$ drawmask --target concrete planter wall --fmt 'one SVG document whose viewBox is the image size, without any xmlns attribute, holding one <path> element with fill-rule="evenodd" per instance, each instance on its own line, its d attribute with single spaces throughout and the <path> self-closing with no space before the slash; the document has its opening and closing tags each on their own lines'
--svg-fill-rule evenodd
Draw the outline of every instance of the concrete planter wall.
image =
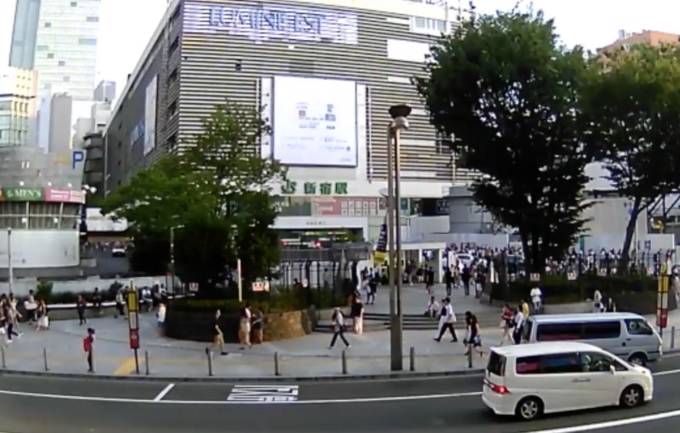
<svg viewBox="0 0 680 433">
<path fill-rule="evenodd" d="M 169 308 L 166 315 L 165 326 L 165 335 L 174 339 L 212 342 L 212 324 L 215 312 L 206 312 L 194 311 L 190 312 L 178 311 Z M 311 333 L 315 322 L 315 312 L 307 310 L 302 310 L 282 313 L 265 314 L 264 337 L 265 341 L 274 341 L 300 337 Z M 234 313 L 230 314 L 223 314 L 220 319 L 220 326 L 224 334 L 225 342 L 238 342 L 239 314 Z"/>
</svg>

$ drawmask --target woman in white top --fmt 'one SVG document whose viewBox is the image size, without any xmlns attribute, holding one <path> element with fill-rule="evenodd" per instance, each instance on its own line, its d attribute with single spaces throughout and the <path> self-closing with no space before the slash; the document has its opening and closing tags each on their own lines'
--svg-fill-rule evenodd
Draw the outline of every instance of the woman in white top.
<svg viewBox="0 0 680 433">
<path fill-rule="evenodd" d="M 252 345 L 250 341 L 251 325 L 252 314 L 250 308 L 251 308 L 248 302 L 243 309 L 241 313 L 239 328 L 239 332 L 242 346 L 241 349 L 244 349 L 245 344 L 250 348 L 252 348 Z"/>
</svg>

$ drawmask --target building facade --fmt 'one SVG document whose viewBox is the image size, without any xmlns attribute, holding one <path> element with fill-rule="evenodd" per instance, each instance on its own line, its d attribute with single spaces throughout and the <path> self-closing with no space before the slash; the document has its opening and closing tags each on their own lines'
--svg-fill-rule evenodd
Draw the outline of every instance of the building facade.
<svg viewBox="0 0 680 433">
<path fill-rule="evenodd" d="M 35 129 L 36 89 L 37 84 L 36 74 L 31 70 L 8 67 L 0 70 L 0 147 L 8 147 L 25 146 L 32 143 L 34 139 Z"/>
<path fill-rule="evenodd" d="M 85 196 L 81 188 L 84 155 L 71 153 L 49 154 L 34 146 L 0 149 L 0 278 L 6 277 L 8 266 L 8 248 L 11 248 L 12 263 L 16 276 L 46 276 L 66 273 L 69 269 L 76 276 L 80 262 L 80 246 L 79 237 L 82 206 Z M 11 245 L 8 245 L 8 228 L 12 228 Z"/>
<path fill-rule="evenodd" d="M 99 102 L 113 103 L 115 101 L 116 93 L 116 83 L 112 81 L 108 81 L 104 80 L 99 83 L 95 89 L 94 94 L 94 101 Z"/>
<path fill-rule="evenodd" d="M 431 125 L 411 78 L 424 73 L 425 59 L 435 38 L 452 25 L 445 20 L 457 16 L 439 5 L 407 0 L 382 1 L 360 0 L 288 0 L 278 1 L 220 0 L 204 1 L 174 0 L 170 6 L 121 95 L 106 133 L 107 148 L 107 191 L 113 191 L 167 152 L 182 152 L 202 130 L 202 123 L 217 105 L 229 100 L 260 109 L 272 127 L 273 134 L 261 140 L 260 155 L 278 159 L 289 168 L 290 183 L 280 186 L 281 212 L 275 227 L 289 233 L 292 240 L 310 235 L 329 238 L 347 230 L 366 239 L 376 239 L 383 220 L 387 162 L 386 129 L 390 120 L 388 107 L 405 102 L 414 108 L 409 120 L 412 128 L 401 136 L 402 208 L 406 215 L 420 215 L 425 209 L 435 213 L 452 184 L 469 181 L 470 173 L 457 168 L 455 158 Z M 447 216 L 445 205 L 438 212 Z"/>
<path fill-rule="evenodd" d="M 36 40 L 39 18 L 41 0 L 17 0 L 13 31 L 10 49 L 10 54 L 9 65 L 13 67 L 24 69 L 33 69 L 34 67 Z"/>
</svg>

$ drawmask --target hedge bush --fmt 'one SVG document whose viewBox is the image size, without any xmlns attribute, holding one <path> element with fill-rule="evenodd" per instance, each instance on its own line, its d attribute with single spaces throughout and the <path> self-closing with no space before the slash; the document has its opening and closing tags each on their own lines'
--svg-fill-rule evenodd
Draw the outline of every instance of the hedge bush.
<svg viewBox="0 0 680 433">
<path fill-rule="evenodd" d="M 530 289 L 538 285 L 542 290 L 545 301 L 550 303 L 571 302 L 578 302 L 592 299 L 595 290 L 599 289 L 602 294 L 616 298 L 622 294 L 656 292 L 657 288 L 657 279 L 646 276 L 618 276 L 600 277 L 592 275 L 584 275 L 576 281 L 570 281 L 562 276 L 545 276 L 540 283 L 532 282 L 527 279 L 512 281 L 506 288 L 501 284 L 493 284 L 492 289 L 492 298 L 511 301 L 529 300 Z"/>
</svg>

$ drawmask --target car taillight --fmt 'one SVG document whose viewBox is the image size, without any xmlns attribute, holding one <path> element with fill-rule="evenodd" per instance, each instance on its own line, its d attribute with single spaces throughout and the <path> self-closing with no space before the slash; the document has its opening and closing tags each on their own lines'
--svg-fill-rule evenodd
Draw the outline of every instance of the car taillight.
<svg viewBox="0 0 680 433">
<path fill-rule="evenodd" d="M 507 387 L 501 385 L 497 385 L 489 382 L 489 386 L 492 391 L 498 394 L 504 395 L 505 394 L 509 394 L 509 391 Z"/>
</svg>

